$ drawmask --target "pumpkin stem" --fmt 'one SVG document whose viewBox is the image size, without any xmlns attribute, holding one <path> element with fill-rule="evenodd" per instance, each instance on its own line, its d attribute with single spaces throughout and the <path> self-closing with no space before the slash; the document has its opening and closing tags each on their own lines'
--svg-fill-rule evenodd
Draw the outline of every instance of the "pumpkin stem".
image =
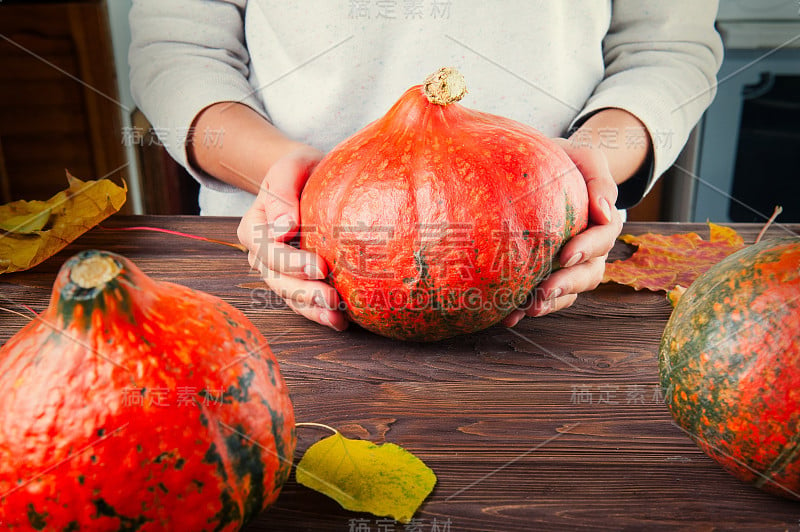
<svg viewBox="0 0 800 532">
<path fill-rule="evenodd" d="M 295 423 L 295 427 L 309 427 L 320 428 L 332 431 L 335 435 L 340 433 L 334 428 L 327 425 L 321 423 L 311 422 L 299 422 Z"/>
<path fill-rule="evenodd" d="M 82 288 L 87 289 L 97 288 L 102 286 L 116 277 L 121 269 L 119 265 L 111 256 L 103 254 L 92 254 L 80 260 L 72 269 L 70 273 L 70 281 Z"/>
<path fill-rule="evenodd" d="M 775 220 L 780 213 L 782 213 L 782 206 L 776 206 L 772 215 L 767 221 L 759 233 L 754 243 L 756 244 L 760 242 L 766 232 L 766 231 Z"/>
<path fill-rule="evenodd" d="M 438 70 L 426 78 L 423 84 L 423 90 L 427 98 L 431 103 L 441 105 L 447 105 L 459 101 L 467 92 L 465 80 L 462 74 L 454 68 L 450 67 L 443 67 Z"/>
</svg>

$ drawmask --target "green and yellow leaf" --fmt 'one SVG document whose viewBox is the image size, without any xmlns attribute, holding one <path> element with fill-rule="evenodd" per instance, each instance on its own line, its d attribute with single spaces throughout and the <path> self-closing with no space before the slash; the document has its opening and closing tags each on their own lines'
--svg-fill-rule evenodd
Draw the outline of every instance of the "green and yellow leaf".
<svg viewBox="0 0 800 532">
<path fill-rule="evenodd" d="M 365 440 L 351 440 L 338 433 L 314 444 L 306 452 L 297 467 L 296 478 L 299 483 L 331 497 L 347 510 L 368 512 L 378 516 L 387 516 L 403 523 L 409 522 L 419 507 L 432 490 L 436 482 L 436 475 L 422 461 L 401 447 L 391 443 L 377 445 Z"/>
<path fill-rule="evenodd" d="M 0 206 L 0 274 L 30 269 L 57 253 L 81 235 L 121 208 L 126 201 L 127 187 L 120 187 L 108 179 L 84 182 L 67 173 L 69 187 L 46 201 L 30 201 L 20 200 Z"/>
</svg>

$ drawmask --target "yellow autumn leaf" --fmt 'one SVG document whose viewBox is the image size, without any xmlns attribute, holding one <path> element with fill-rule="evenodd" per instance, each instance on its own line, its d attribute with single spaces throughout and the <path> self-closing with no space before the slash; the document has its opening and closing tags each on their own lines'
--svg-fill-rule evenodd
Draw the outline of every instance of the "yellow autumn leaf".
<svg viewBox="0 0 800 532">
<path fill-rule="evenodd" d="M 44 208 L 43 211 L 13 216 L 0 220 L 0 229 L 7 232 L 12 232 L 24 234 L 42 230 L 50 219 L 51 212 L 51 208 Z"/>
<path fill-rule="evenodd" d="M 30 269 L 57 253 L 81 235 L 121 208 L 126 200 L 127 186 L 120 187 L 108 179 L 84 182 L 67 173 L 69 187 L 46 201 L 30 201 L 20 200 L 0 206 L 0 274 Z"/>
<path fill-rule="evenodd" d="M 387 516 L 403 523 L 409 522 L 419 507 L 432 490 L 436 482 L 436 475 L 422 461 L 401 447 L 391 443 L 377 445 L 365 440 L 354 440 L 346 438 L 337 432 L 335 435 L 322 439 L 307 450 L 297 467 L 296 476 L 298 483 L 331 497 L 347 510 L 368 512 L 378 516 Z"/>
</svg>

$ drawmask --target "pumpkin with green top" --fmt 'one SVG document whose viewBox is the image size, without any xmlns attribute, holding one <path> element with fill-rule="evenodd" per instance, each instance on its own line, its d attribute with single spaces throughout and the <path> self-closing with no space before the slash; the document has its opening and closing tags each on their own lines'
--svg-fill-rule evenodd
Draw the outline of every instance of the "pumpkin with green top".
<svg viewBox="0 0 800 532">
<path fill-rule="evenodd" d="M 288 392 L 266 340 L 241 312 L 216 297 L 175 284 L 152 280 L 121 255 L 90 249 L 65 262 L 55 282 L 49 306 L 0 348 L 0 522 L 5 530 L 41 530 L 234 531 L 274 502 L 290 471 L 295 446 L 294 415 Z"/>
</svg>

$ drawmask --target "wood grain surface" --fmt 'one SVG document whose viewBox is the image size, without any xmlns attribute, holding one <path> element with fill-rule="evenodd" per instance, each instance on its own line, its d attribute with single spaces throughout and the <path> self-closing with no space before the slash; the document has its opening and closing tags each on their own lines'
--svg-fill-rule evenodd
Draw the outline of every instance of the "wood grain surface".
<svg viewBox="0 0 800 532">
<path fill-rule="evenodd" d="M 46 307 L 56 271 L 67 257 L 82 249 L 101 248 L 124 254 L 155 279 L 180 283 L 219 296 L 244 312 L 268 338 L 290 389 L 298 421 L 321 422 L 337 427 L 345 436 L 398 443 L 425 461 L 438 475 L 437 486 L 410 526 L 340 509 L 336 503 L 295 483 L 293 474 L 277 502 L 246 529 L 250 532 L 271 530 L 416 531 L 687 529 L 800 530 L 800 504 L 765 494 L 736 480 L 700 451 L 687 434 L 677 427 L 663 404 L 658 382 L 657 353 L 659 340 L 671 310 L 662 293 L 640 292 L 609 284 L 581 296 L 573 307 L 548 317 L 524 319 L 516 328 L 493 327 L 482 332 L 436 343 L 402 343 L 377 336 L 355 327 L 338 334 L 295 315 L 251 274 L 244 254 L 234 249 L 164 234 L 113 230 L 118 227 L 146 224 L 235 242 L 236 220 L 224 218 L 116 216 L 34 270 L 0 277 L 0 306 L 25 313 L 24 304 L 39 312 Z M 704 224 L 628 223 L 624 233 L 697 231 L 706 238 L 708 231 Z M 5 342 L 29 319 L 0 311 L 0 342 Z M 301 428 L 297 456 L 325 433 L 308 428 Z M 736 223 L 734 227 L 751 243 L 760 227 Z M 631 249 L 620 241 L 609 260 L 627 256 Z M 769 235 L 780 235 L 799 226 L 770 228 Z"/>
</svg>

